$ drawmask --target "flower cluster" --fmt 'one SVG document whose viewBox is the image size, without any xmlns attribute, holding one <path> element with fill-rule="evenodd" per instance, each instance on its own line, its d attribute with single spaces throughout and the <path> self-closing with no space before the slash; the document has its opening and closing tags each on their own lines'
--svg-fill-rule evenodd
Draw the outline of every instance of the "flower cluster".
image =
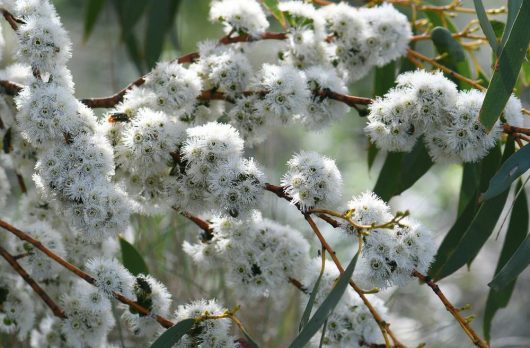
<svg viewBox="0 0 530 348">
<path fill-rule="evenodd" d="M 377 324 L 366 307 L 365 307 L 360 298 L 351 288 L 347 288 L 335 309 L 328 318 L 323 340 L 323 347 L 350 347 L 359 348 L 364 346 L 368 342 L 380 342 L 382 338 Z M 326 262 L 315 298 L 312 312 L 315 312 L 318 307 L 324 300 L 328 296 L 340 274 L 337 268 L 329 262 Z M 311 292 L 313 291 L 322 267 L 320 260 L 312 260 L 309 266 L 304 279 L 304 283 Z M 370 296 L 370 302 L 376 309 L 379 314 L 386 315 L 387 309 L 382 300 L 375 296 Z M 321 334 L 316 334 L 311 342 L 313 347 L 318 347 L 320 342 Z M 302 297 L 300 302 L 302 310 L 307 306 L 308 297 Z"/>
<path fill-rule="evenodd" d="M 0 209 L 5 207 L 7 201 L 7 197 L 9 196 L 11 189 L 11 187 L 6 173 L 3 167 L 0 166 Z"/>
<path fill-rule="evenodd" d="M 475 162 L 483 158 L 495 144 L 500 132 L 499 121 L 489 133 L 477 118 L 484 99 L 484 93 L 476 90 L 458 92 L 455 84 L 443 76 L 441 72 L 432 73 L 421 70 L 405 73 L 397 77 L 397 86 L 382 97 L 378 98 L 370 107 L 369 121 L 365 130 L 375 144 L 383 150 L 409 152 L 422 135 L 429 153 L 434 161 L 452 161 Z M 512 95 L 504 111 L 504 117 L 511 125 L 523 125 L 520 101 Z"/>
<path fill-rule="evenodd" d="M 15 13 L 23 21 L 17 32 L 19 40 L 18 58 L 32 69 L 33 77 L 16 99 L 18 111 L 17 119 L 25 139 L 39 151 L 39 159 L 34 177 L 36 184 L 49 199 L 55 198 L 61 205 L 72 228 L 81 232 L 86 239 L 92 241 L 100 240 L 109 234 L 116 233 L 128 218 L 129 211 L 125 195 L 109 182 L 114 170 L 109 144 L 99 135 L 95 116 L 92 111 L 81 104 L 74 96 L 72 77 L 65 65 L 70 56 L 70 42 L 52 5 L 46 1 L 21 1 L 16 3 Z"/>
<path fill-rule="evenodd" d="M 359 278 L 366 282 L 368 287 L 375 287 L 384 288 L 395 285 L 402 285 L 411 280 L 414 269 L 421 273 L 425 273 L 433 259 L 435 251 L 432 233 L 418 222 L 410 218 L 406 217 L 388 226 L 371 229 L 368 235 L 363 236 L 363 243 L 358 268 Z M 374 194 L 369 191 L 353 198 L 348 204 L 348 210 L 351 214 L 352 221 L 359 225 L 368 226 L 378 226 L 386 224 L 393 220 L 389 206 Z M 346 231 L 350 234 L 356 230 L 349 225 L 345 225 Z"/>
<path fill-rule="evenodd" d="M 194 244 L 184 242 L 184 251 L 188 254 L 199 264 L 208 270 L 220 264 L 228 266 L 227 274 L 228 280 L 240 298 L 253 298 L 275 294 L 288 286 L 289 277 L 294 277 L 301 272 L 308 258 L 308 243 L 299 232 L 289 227 L 281 225 L 271 220 L 263 218 L 257 211 L 248 220 L 239 220 L 229 217 L 217 217 L 212 220 L 212 239 Z"/>
<path fill-rule="evenodd" d="M 300 208 L 305 211 L 316 206 L 334 206 L 340 198 L 342 187 L 342 177 L 334 161 L 315 152 L 301 152 L 288 161 L 288 170 L 284 175 L 282 179 L 282 185 L 285 191 L 291 198 L 291 204 L 299 204 Z"/>
<path fill-rule="evenodd" d="M 9 334 L 16 333 L 19 340 L 25 340 L 33 327 L 35 320 L 35 306 L 34 302 L 30 296 L 30 290 L 28 286 L 24 284 L 21 279 L 4 273 L 0 279 L 0 332 Z"/>
<path fill-rule="evenodd" d="M 198 321 L 191 330 L 178 341 L 174 347 L 185 348 L 195 346 L 201 347 L 224 348 L 238 348 L 240 346 L 236 338 L 230 335 L 231 324 L 229 318 L 224 318 L 220 319 L 208 319 Z M 190 318 L 200 318 L 206 316 L 218 316 L 223 314 L 227 311 L 219 305 L 216 300 L 200 300 L 187 304 L 178 306 L 174 314 L 175 323 Z"/>
</svg>

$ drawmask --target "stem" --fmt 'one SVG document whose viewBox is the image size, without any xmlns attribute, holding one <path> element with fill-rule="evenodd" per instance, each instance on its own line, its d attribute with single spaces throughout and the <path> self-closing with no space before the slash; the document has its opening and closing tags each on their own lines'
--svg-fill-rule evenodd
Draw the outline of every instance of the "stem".
<svg viewBox="0 0 530 348">
<path fill-rule="evenodd" d="M 54 301 L 50 297 L 21 266 L 18 262 L 16 257 L 11 255 L 7 250 L 0 246 L 0 254 L 11 266 L 26 282 L 45 303 L 52 311 L 55 316 L 62 319 L 66 319 L 66 316 L 63 309 Z"/>
<path fill-rule="evenodd" d="M 54 253 L 46 247 L 39 241 L 33 238 L 24 232 L 4 221 L 0 219 L 0 226 L 20 239 L 28 242 L 52 259 L 91 285 L 95 285 L 96 281 L 94 278 L 80 269 L 73 265 Z M 152 313 L 147 309 L 134 301 L 122 295 L 121 293 L 113 292 L 112 294 L 114 298 L 130 307 L 143 315 L 151 317 L 164 327 L 168 328 L 174 325 L 174 323 L 163 317 L 154 313 Z"/>
<path fill-rule="evenodd" d="M 372 305 L 365 295 L 363 290 L 359 287 L 358 287 L 354 281 L 350 279 L 349 284 L 360 297 L 372 315 L 374 319 L 378 325 L 382 333 L 386 343 L 386 347 L 391 347 L 388 337 L 389 335 L 391 337 L 394 343 L 395 347 L 405 347 L 395 336 L 390 329 L 388 323 L 384 321 L 376 310 Z M 337 256 L 335 252 L 327 242 L 319 230 L 316 224 L 313 220 L 309 214 L 304 214 L 304 217 L 323 246 L 327 250 L 339 271 L 341 275 L 344 273 L 344 269 Z"/>
<path fill-rule="evenodd" d="M 416 277 L 427 284 L 439 298 L 446 308 L 453 316 L 459 323 L 465 333 L 468 335 L 475 346 L 483 348 L 488 348 L 488 344 L 479 336 L 476 333 L 471 327 L 467 321 L 461 315 L 459 310 L 453 306 L 449 300 L 445 296 L 437 284 L 433 282 L 431 278 L 420 273 L 415 270 L 412 275 Z"/>
</svg>

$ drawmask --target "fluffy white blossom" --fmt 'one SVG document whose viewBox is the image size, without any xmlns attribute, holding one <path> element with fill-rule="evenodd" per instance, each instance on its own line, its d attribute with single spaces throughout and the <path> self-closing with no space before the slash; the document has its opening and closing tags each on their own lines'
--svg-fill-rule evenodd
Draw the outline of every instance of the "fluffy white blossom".
<svg viewBox="0 0 530 348">
<path fill-rule="evenodd" d="M 229 125 L 212 122 L 204 125 L 187 129 L 187 137 L 182 147 L 181 153 L 183 158 L 187 163 L 186 169 L 188 174 L 194 181 L 201 182 L 205 182 L 211 171 L 216 169 L 219 165 L 233 159 L 238 159 L 241 155 L 243 148 L 243 141 L 239 135 L 238 131 Z"/>
<path fill-rule="evenodd" d="M 228 113 L 229 120 L 228 123 L 238 130 L 240 134 L 243 138 L 246 146 L 252 146 L 261 143 L 266 139 L 269 132 L 269 118 L 265 116 L 263 108 L 260 107 L 259 97 L 255 94 L 250 96 L 244 96 L 237 99 L 235 104 Z"/>
<path fill-rule="evenodd" d="M 369 230 L 369 234 L 363 236 L 363 243 L 360 258 L 355 272 L 366 287 L 375 287 L 384 288 L 395 285 L 402 285 L 412 279 L 412 272 L 416 270 L 421 273 L 425 273 L 433 259 L 435 251 L 433 236 L 431 232 L 418 222 L 410 218 L 402 218 L 399 222 L 387 227 L 382 227 Z M 382 225 L 390 222 L 393 218 L 388 205 L 373 193 L 367 192 L 352 199 L 348 204 L 348 210 L 351 214 L 351 218 L 357 225 Z M 352 226 L 344 224 L 347 233 L 351 234 L 357 231 Z"/>
<path fill-rule="evenodd" d="M 307 260 L 309 247 L 307 242 L 298 231 L 264 218 L 257 212 L 246 220 L 239 220 L 228 217 L 217 217 L 212 219 L 213 239 L 204 243 L 196 244 L 184 243 L 184 251 L 190 255 L 194 260 L 207 269 L 217 264 L 225 265 L 228 269 L 227 278 L 239 297 L 251 299 L 263 296 L 278 296 L 281 291 L 289 286 L 288 282 L 289 278 L 300 274 Z"/>
<path fill-rule="evenodd" d="M 34 278 L 38 280 L 51 280 L 56 278 L 62 267 L 41 251 L 35 248 L 30 243 L 21 242 L 17 240 L 14 248 L 17 254 L 29 253 L 27 257 L 22 258 L 19 262 L 24 269 Z M 64 258 L 66 256 L 66 252 L 61 235 L 45 222 L 37 222 L 22 228 L 25 232 L 35 239 L 39 241 L 50 250 L 57 255 Z"/>
<path fill-rule="evenodd" d="M 35 319 L 35 307 L 33 299 L 28 294 L 28 289 L 20 282 L 16 278 L 12 278 L 9 274 L 3 274 L 0 280 L 0 332 L 9 334 L 16 333 L 19 340 L 24 341 L 33 327 Z"/>
<path fill-rule="evenodd" d="M 136 277 L 136 281 L 134 285 L 133 290 L 137 303 L 147 309 L 151 312 L 164 317 L 168 316 L 172 299 L 166 287 L 162 283 L 150 276 L 141 274 Z M 159 324 L 149 316 L 138 313 L 131 308 L 125 306 L 125 310 L 121 318 L 127 323 L 128 327 L 134 335 L 142 337 L 152 338 L 156 335 L 160 328 Z"/>
<path fill-rule="evenodd" d="M 326 98 L 320 97 L 317 93 L 329 90 L 338 93 L 347 94 L 347 88 L 343 80 L 338 77 L 334 70 L 329 70 L 322 66 L 315 66 L 305 70 L 306 74 L 308 86 L 313 94 L 313 96 L 307 104 L 305 113 L 301 115 L 301 121 L 308 129 L 317 130 L 321 129 L 333 122 L 342 118 L 349 110 L 348 106 L 341 102 Z"/>
<path fill-rule="evenodd" d="M 78 281 L 69 293 L 62 296 L 61 303 L 67 317 L 61 323 L 61 333 L 65 338 L 68 345 L 75 347 L 100 347 L 106 340 L 109 332 L 116 323 L 112 314 L 110 301 L 104 297 L 97 297 L 97 301 L 101 301 L 101 305 L 94 306 L 95 297 L 87 297 L 95 294 L 87 289 L 90 285 Z"/>
<path fill-rule="evenodd" d="M 350 347 L 359 348 L 365 346 L 365 344 L 373 344 L 380 343 L 382 339 L 379 328 L 373 317 L 360 298 L 351 288 L 347 288 L 343 296 L 338 304 L 328 318 L 323 344 L 324 347 Z M 313 309 L 314 313 L 318 307 L 329 294 L 340 274 L 335 266 L 331 261 L 327 261 L 325 267 L 314 302 Z M 313 290 L 321 269 L 321 259 L 315 260 L 308 264 L 308 269 L 302 282 L 310 292 Z M 370 296 L 369 300 L 379 314 L 385 317 L 387 310 L 382 300 L 374 296 Z M 321 334 L 316 334 L 310 343 L 312 347 L 319 347 Z M 309 297 L 307 296 L 301 298 L 301 307 L 305 308 Z"/>
<path fill-rule="evenodd" d="M 243 1 L 237 0 L 214 0 L 211 4 L 209 17 L 212 22 L 219 22 L 223 24 L 225 33 L 228 34 L 234 33 L 243 34 L 248 34 L 253 37 L 257 37 L 267 29 L 269 25 L 265 14 L 260 4 L 255 0 L 247 0 Z"/>
<path fill-rule="evenodd" d="M 201 80 L 195 71 L 186 68 L 180 64 L 175 62 L 161 62 L 145 77 L 146 81 L 143 87 L 149 89 L 156 95 L 156 108 L 171 115 L 178 116 L 187 112 L 191 112 L 196 103 L 196 99 L 201 92 L 202 86 Z"/>
<path fill-rule="evenodd" d="M 252 209 L 257 207 L 261 200 L 264 192 L 263 188 L 265 179 L 262 171 L 257 165 L 253 159 L 236 159 L 228 162 L 219 166 L 216 172 L 211 173 L 208 182 L 208 187 L 213 205 L 219 211 L 230 214 L 231 216 L 236 217 L 248 213 Z"/>
<path fill-rule="evenodd" d="M 301 152 L 288 161 L 288 170 L 284 175 L 281 182 L 285 191 L 292 199 L 292 204 L 299 204 L 302 210 L 306 210 L 318 206 L 332 206 L 337 203 L 341 196 L 342 182 L 341 174 L 333 160 L 314 152 Z"/>
<path fill-rule="evenodd" d="M 238 348 L 240 346 L 236 338 L 231 335 L 231 321 L 228 317 L 221 319 L 217 319 L 203 320 L 195 324 L 193 328 L 176 343 L 173 347 L 180 347 L 185 348 L 193 346 L 202 347 L 223 348 L 228 347 Z M 174 314 L 174 322 L 179 322 L 185 319 L 194 318 L 198 318 L 202 316 L 212 316 L 221 315 L 227 310 L 219 305 L 216 300 L 199 300 L 178 307 Z"/>
<path fill-rule="evenodd" d="M 9 193 L 10 195 L 11 188 L 7 175 L 3 167 L 0 166 L 0 209 L 5 207 Z"/>
<path fill-rule="evenodd" d="M 268 64 L 264 64 L 260 72 L 258 80 L 254 83 L 253 87 L 258 93 L 263 94 L 261 106 L 266 115 L 282 123 L 286 123 L 294 118 L 299 117 L 306 112 L 305 107 L 309 99 L 310 94 L 307 85 L 307 80 L 304 73 L 294 68 L 287 65 L 283 66 Z"/>
<path fill-rule="evenodd" d="M 133 286 L 135 283 L 135 278 L 124 266 L 115 259 L 111 259 L 98 257 L 88 260 L 86 267 L 87 271 L 97 280 L 95 284 L 100 291 L 107 297 L 112 297 L 112 292 L 117 292 L 122 294 L 126 297 L 132 298 L 133 293 Z"/>
</svg>

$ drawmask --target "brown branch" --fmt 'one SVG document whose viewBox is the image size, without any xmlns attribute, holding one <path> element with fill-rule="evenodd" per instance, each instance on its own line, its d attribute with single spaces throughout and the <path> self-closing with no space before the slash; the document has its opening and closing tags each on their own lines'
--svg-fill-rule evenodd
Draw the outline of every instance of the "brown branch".
<svg viewBox="0 0 530 348">
<path fill-rule="evenodd" d="M 18 29 L 18 24 L 20 23 L 22 24 L 23 22 L 15 17 L 15 16 L 5 9 L 2 9 L 2 13 L 7 22 L 9 23 L 12 29 L 16 32 Z"/>
<path fill-rule="evenodd" d="M 390 324 L 383 320 L 377 311 L 372 305 L 365 295 L 365 292 L 350 278 L 349 283 L 354 290 L 361 298 L 363 302 L 370 312 L 378 325 L 387 343 L 388 339 L 387 335 L 391 337 L 396 348 L 397 347 L 405 347 L 395 336 L 389 327 Z M 316 224 L 313 220 L 309 214 L 304 214 L 304 217 L 323 246 L 330 255 L 333 261 L 341 274 L 344 274 L 344 269 L 337 256 L 335 252 L 327 242 L 319 230 Z"/>
<path fill-rule="evenodd" d="M 369 98 L 354 96 L 346 95 L 334 92 L 328 89 L 324 89 L 319 91 L 317 95 L 324 98 L 329 98 L 338 101 L 342 102 L 351 107 L 355 107 L 360 104 L 361 105 L 368 105 L 373 103 L 373 99 Z"/>
<path fill-rule="evenodd" d="M 0 226 L 20 239 L 28 242 L 40 250 L 49 257 L 91 285 L 95 285 L 96 281 L 93 277 L 65 260 L 51 251 L 39 241 L 33 238 L 24 232 L 4 221 L 0 219 Z M 164 327 L 168 328 L 174 325 L 174 323 L 163 317 L 154 313 L 151 313 L 149 310 L 130 299 L 117 292 L 113 292 L 112 294 L 114 298 L 130 307 L 140 314 L 151 317 Z"/>
<path fill-rule="evenodd" d="M 503 132 L 509 134 L 519 133 L 522 134 L 530 135 L 530 129 L 528 128 L 516 127 L 505 123 L 505 124 L 501 125 L 503 126 Z"/>
<path fill-rule="evenodd" d="M 21 266 L 18 262 L 16 257 L 12 256 L 7 250 L 0 246 L 0 254 L 11 266 L 26 282 L 45 303 L 52 311 L 56 317 L 63 319 L 67 318 L 63 309 L 52 299 L 50 297 Z"/>
<path fill-rule="evenodd" d="M 462 317 L 459 310 L 453 306 L 449 300 L 445 296 L 437 284 L 433 282 L 431 278 L 420 273 L 415 270 L 412 275 L 416 277 L 427 284 L 439 298 L 446 308 L 458 322 L 464 331 L 470 338 L 473 343 L 478 347 L 487 348 L 488 344 L 473 330 L 466 319 Z"/>
<path fill-rule="evenodd" d="M 17 260 L 24 258 L 28 256 L 30 256 L 34 254 L 33 252 L 28 252 L 19 254 L 13 256 L 14 259 Z"/>
<path fill-rule="evenodd" d="M 144 75 L 131 83 L 121 90 L 111 96 L 98 98 L 87 98 L 80 101 L 90 108 L 109 108 L 113 107 L 123 100 L 124 95 L 131 89 L 136 86 L 142 86 L 145 82 L 145 75 Z M 253 38 L 247 35 L 242 35 L 234 37 L 230 37 L 226 36 L 220 39 L 219 43 L 224 45 L 241 42 L 249 42 L 259 40 L 282 40 L 287 37 L 287 33 L 279 33 L 265 32 L 258 38 Z M 172 61 L 182 64 L 190 63 L 199 58 L 199 52 L 191 52 Z"/>
<path fill-rule="evenodd" d="M 10 81 L 6 80 L 0 80 L 0 85 L 2 93 L 5 94 L 12 96 L 15 96 L 22 90 L 23 86 L 15 82 Z"/>
<path fill-rule="evenodd" d="M 309 290 L 298 280 L 294 278 L 290 277 L 288 279 L 289 283 L 290 283 L 294 286 L 299 290 L 305 294 L 309 294 Z"/>
<path fill-rule="evenodd" d="M 407 51 L 407 58 L 418 59 L 427 62 L 433 66 L 443 71 L 450 76 L 457 79 L 465 82 L 477 89 L 483 91 L 487 89 L 475 81 L 464 76 L 454 71 L 439 63 L 435 60 L 424 55 L 412 49 L 408 48 Z"/>
<path fill-rule="evenodd" d="M 21 174 L 17 173 L 16 174 L 17 182 L 19 186 L 20 190 L 23 194 L 26 194 L 27 192 L 27 188 L 24 179 Z"/>
</svg>

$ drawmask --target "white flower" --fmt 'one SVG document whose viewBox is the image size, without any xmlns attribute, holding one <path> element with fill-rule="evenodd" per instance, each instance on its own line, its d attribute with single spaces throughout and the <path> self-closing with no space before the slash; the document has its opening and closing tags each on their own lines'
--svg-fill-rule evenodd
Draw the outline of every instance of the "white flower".
<svg viewBox="0 0 530 348">
<path fill-rule="evenodd" d="M 280 299 L 284 290 L 288 289 L 288 279 L 301 273 L 308 256 L 309 245 L 299 232 L 287 226 L 283 226 L 273 221 L 263 218 L 256 211 L 248 220 L 239 220 L 229 217 L 216 217 L 212 219 L 213 236 L 211 240 L 193 244 L 185 243 L 184 251 L 202 266 L 209 269 L 216 264 L 228 266 L 227 278 L 239 297 L 251 300 L 264 296 L 269 296 Z"/>
<path fill-rule="evenodd" d="M 388 151 L 408 152 L 411 151 L 417 139 L 423 132 L 423 123 L 417 121 L 416 114 L 416 101 L 413 95 L 406 90 L 395 89 L 386 94 L 383 98 L 377 98 L 369 107 L 370 113 L 368 117 L 368 122 L 365 131 L 370 138 L 380 149 Z"/>
<path fill-rule="evenodd" d="M 238 131 L 229 125 L 212 122 L 207 124 L 187 129 L 187 137 L 183 145 L 181 152 L 183 159 L 187 161 L 187 165 L 186 172 L 196 181 L 205 181 L 210 171 L 216 169 L 218 165 L 226 162 L 232 159 L 236 159 L 240 157 L 243 149 L 243 141 L 239 135 Z"/>
<path fill-rule="evenodd" d="M 51 259 L 41 251 L 26 243 L 15 243 L 17 253 L 22 254 L 26 252 L 30 254 L 19 261 L 23 268 L 34 278 L 38 280 L 50 280 L 56 278 L 58 274 L 61 270 L 61 266 Z M 64 258 L 66 256 L 66 252 L 61 234 L 56 231 L 46 222 L 37 222 L 23 228 L 23 230 L 35 239 L 39 241 L 54 253 Z"/>
<path fill-rule="evenodd" d="M 317 206 L 321 207 L 332 206 L 337 203 L 340 198 L 342 186 L 342 177 L 334 161 L 315 152 L 301 152 L 290 159 L 287 164 L 289 169 L 283 177 L 281 182 L 285 191 L 292 199 L 292 204 L 300 204 L 301 210 L 306 210 Z"/>
<path fill-rule="evenodd" d="M 151 312 L 161 316 L 168 316 L 171 302 L 171 296 L 166 287 L 160 282 L 148 275 L 137 275 L 133 291 L 136 296 L 136 302 Z M 128 307 L 124 307 L 125 310 L 121 318 L 126 321 L 129 328 L 135 335 L 143 337 L 152 338 L 156 335 L 161 326 L 152 318 L 141 314 Z"/>
<path fill-rule="evenodd" d="M 234 217 L 244 215 L 257 206 L 261 201 L 264 192 L 263 188 L 265 179 L 263 173 L 253 159 L 248 160 L 244 159 L 236 159 L 228 162 L 219 166 L 216 172 L 212 172 L 208 180 L 208 187 L 213 205 L 219 211 L 229 214 Z"/>
<path fill-rule="evenodd" d="M 509 125 L 517 127 L 525 127 L 525 120 L 529 116 L 525 116 L 522 112 L 522 107 L 521 100 L 514 95 L 511 95 L 505 107 L 504 112 L 504 116 L 506 121 Z"/>
<path fill-rule="evenodd" d="M 5 171 L 3 167 L 0 166 L 0 209 L 4 208 L 6 204 L 7 200 L 8 197 L 11 191 L 11 187 Z"/>
<path fill-rule="evenodd" d="M 405 55 L 410 40 L 412 36 L 412 31 L 408 20 L 406 16 L 398 11 L 390 4 L 383 4 L 383 5 L 370 8 L 360 9 L 359 14 L 368 24 L 375 35 L 379 38 L 378 43 L 376 60 L 375 65 L 382 66 Z"/>
<path fill-rule="evenodd" d="M 285 123 L 294 118 L 300 117 L 306 112 L 305 107 L 310 95 L 307 85 L 306 77 L 304 73 L 290 66 L 281 66 L 269 64 L 264 64 L 260 72 L 258 80 L 253 84 L 253 88 L 257 93 L 264 94 L 262 107 L 264 112 L 275 120 Z"/>
<path fill-rule="evenodd" d="M 174 62 L 164 62 L 158 64 L 146 77 L 145 87 L 153 91 L 156 96 L 156 108 L 171 115 L 176 116 L 191 112 L 196 103 L 196 98 L 200 95 L 202 87 L 201 80 L 193 70 L 185 68 L 181 64 Z"/>
<path fill-rule="evenodd" d="M 263 108 L 259 106 L 260 101 L 258 95 L 252 95 L 250 96 L 244 96 L 236 100 L 236 103 L 228 113 L 229 120 L 228 123 L 238 130 L 244 140 L 246 145 L 250 147 L 254 145 L 262 143 L 266 139 L 269 132 L 269 119 L 264 115 Z"/>
<path fill-rule="evenodd" d="M 257 37 L 265 31 L 269 25 L 265 14 L 260 4 L 254 0 L 216 0 L 212 1 L 210 10 L 209 17 L 212 22 L 219 22 L 223 24 L 225 33 L 228 34 L 234 33 L 243 34 L 248 34 L 253 37 Z"/>
<path fill-rule="evenodd" d="M 113 258 L 112 259 L 99 257 L 97 258 L 93 258 L 87 261 L 86 266 L 87 271 L 97 280 L 95 284 L 100 291 L 107 297 L 112 298 L 112 292 L 120 293 L 127 297 L 131 298 L 133 294 L 133 286 L 135 282 L 135 278 L 123 265 Z"/>
<path fill-rule="evenodd" d="M 340 119 L 349 111 L 349 107 L 343 103 L 327 98 L 321 98 L 316 93 L 328 89 L 337 93 L 347 94 L 348 91 L 343 80 L 339 78 L 333 70 L 329 70 L 322 66 L 315 66 L 306 70 L 307 82 L 310 89 L 314 95 L 310 102 L 307 105 L 307 111 L 302 116 L 301 121 L 308 129 L 318 130 L 327 126 L 333 122 Z"/>
<path fill-rule="evenodd" d="M 145 176 L 166 170 L 172 162 L 171 152 L 177 152 L 183 131 L 183 127 L 172 120 L 169 116 L 162 112 L 153 111 L 147 108 L 143 108 L 138 111 L 136 116 L 123 131 L 122 135 L 121 142 L 116 148 L 117 163 L 125 170 L 131 173 Z"/>
<path fill-rule="evenodd" d="M 200 321 L 193 327 L 192 331 L 198 333 L 192 335 L 188 334 L 184 335 L 173 347 L 180 347 L 185 348 L 193 346 L 204 347 L 232 347 L 236 348 L 240 346 L 235 337 L 231 336 L 231 321 L 228 317 L 221 319 L 213 319 Z M 198 300 L 184 305 L 180 305 L 175 312 L 175 322 L 179 322 L 185 319 L 196 318 L 207 315 L 212 316 L 221 315 L 227 310 L 219 305 L 216 300 Z"/>
<path fill-rule="evenodd" d="M 16 279 L 7 274 L 4 274 L 0 279 L 0 292 L 2 296 L 2 302 L 0 308 L 0 332 L 9 334 L 13 333 L 17 333 L 17 337 L 20 341 L 24 341 L 33 327 L 36 315 L 34 302 L 27 292 L 28 290 Z"/>
</svg>

